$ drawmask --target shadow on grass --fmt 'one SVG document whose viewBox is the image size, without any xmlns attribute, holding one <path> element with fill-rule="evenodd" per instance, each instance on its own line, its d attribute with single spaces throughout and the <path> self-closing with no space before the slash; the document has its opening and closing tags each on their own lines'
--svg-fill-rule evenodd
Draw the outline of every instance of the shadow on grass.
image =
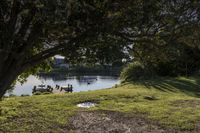
<svg viewBox="0 0 200 133">
<path fill-rule="evenodd" d="M 188 95 L 195 97 L 200 97 L 200 77 L 192 77 L 188 78 L 160 78 L 149 80 L 138 81 L 133 83 L 133 84 L 137 84 L 144 85 L 148 88 L 151 89 L 152 87 L 161 91 L 166 92 L 182 92 Z"/>
</svg>

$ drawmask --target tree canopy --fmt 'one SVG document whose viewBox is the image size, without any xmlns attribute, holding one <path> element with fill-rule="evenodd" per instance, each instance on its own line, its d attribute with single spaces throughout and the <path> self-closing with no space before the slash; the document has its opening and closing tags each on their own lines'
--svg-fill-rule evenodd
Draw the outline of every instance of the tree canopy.
<svg viewBox="0 0 200 133">
<path fill-rule="evenodd" d="M 161 76 L 167 76 L 188 75 L 193 73 L 199 70 L 200 61 L 199 58 L 200 48 L 199 39 L 198 35 L 200 30 L 199 28 L 200 24 L 200 1 L 180 0 L 167 0 L 155 1 L 151 0 L 149 1 L 143 1 L 147 3 L 139 8 L 145 8 L 137 11 L 141 11 L 141 18 L 136 22 L 129 20 L 128 21 L 130 25 L 124 24 L 127 26 L 128 32 L 122 33 L 120 35 L 130 42 L 130 50 L 132 53 L 135 61 L 141 62 L 149 71 L 153 71 L 157 74 Z M 128 18 L 131 16 L 127 16 Z"/>
<path fill-rule="evenodd" d="M 46 59 L 57 54 L 63 54 L 69 61 L 78 62 L 82 61 L 92 63 L 97 62 L 102 63 L 107 63 L 122 59 L 132 55 L 134 60 L 140 61 L 144 66 L 160 72 L 164 69 L 159 70 L 163 64 L 172 64 L 172 66 L 168 65 L 169 71 L 176 68 L 181 68 L 180 73 L 185 72 L 187 67 L 187 72 L 190 65 L 192 72 L 198 69 L 199 64 L 199 24 L 200 2 L 196 0 L 132 0 L 123 1 L 119 0 L 55 0 L 1 0 L 0 3 L 0 98 L 4 95 L 6 91 L 17 78 L 23 73 L 29 74 L 35 71 L 36 66 L 42 67 Z"/>
<path fill-rule="evenodd" d="M 105 34 L 111 32 L 114 19 L 118 17 L 116 10 L 117 6 L 114 2 L 105 0 L 106 1 L 99 1 L 95 0 L 91 1 L 65 0 L 32 0 L 28 1 L 24 0 L 1 0 L 0 9 L 0 49 L 0 91 L 2 96 L 13 81 L 22 73 L 33 68 L 37 65 L 43 63 L 47 59 L 57 54 L 64 54 L 68 59 L 80 61 L 78 59 L 90 57 L 99 54 L 108 46 L 110 50 L 114 49 L 114 46 L 108 45 L 99 45 L 99 42 L 104 42 L 101 38 L 105 36 Z M 107 62 L 108 56 L 106 60 L 100 59 Z M 93 58 L 93 62 L 97 60 Z M 101 57 L 99 56 L 95 56 L 96 58 Z"/>
</svg>

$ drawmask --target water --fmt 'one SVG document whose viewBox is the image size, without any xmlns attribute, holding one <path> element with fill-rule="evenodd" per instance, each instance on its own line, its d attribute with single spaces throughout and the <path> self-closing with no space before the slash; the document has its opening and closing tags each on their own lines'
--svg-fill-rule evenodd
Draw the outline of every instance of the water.
<svg viewBox="0 0 200 133">
<path fill-rule="evenodd" d="M 8 95 L 13 94 L 18 96 L 25 95 L 32 95 L 32 92 L 33 86 L 37 86 L 41 84 L 49 85 L 53 87 L 53 88 L 57 85 L 62 86 L 66 86 L 69 84 L 73 85 L 73 92 L 79 92 L 83 91 L 96 90 L 108 88 L 112 87 L 116 84 L 119 84 L 120 82 L 119 78 L 114 76 L 75 76 L 59 75 L 56 75 L 52 76 L 39 76 L 41 77 L 30 76 L 28 77 L 27 82 L 22 85 L 19 83 L 16 84 L 12 92 L 6 94 Z"/>
</svg>

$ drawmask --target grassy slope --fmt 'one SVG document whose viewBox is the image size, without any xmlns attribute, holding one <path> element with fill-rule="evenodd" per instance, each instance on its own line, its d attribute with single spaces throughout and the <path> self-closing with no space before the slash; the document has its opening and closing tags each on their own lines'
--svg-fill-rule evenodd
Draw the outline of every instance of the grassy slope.
<svg viewBox="0 0 200 133">
<path fill-rule="evenodd" d="M 26 97 L 19 97 L 7 98 L 0 102 L 0 131 L 9 132 L 15 131 L 26 132 L 30 131 L 41 132 L 47 132 L 52 130 L 52 128 L 58 132 L 63 131 L 67 128 L 68 118 L 73 115 L 80 109 L 76 107 L 76 103 L 87 101 L 95 101 L 99 103 L 97 107 L 87 110 L 108 110 L 124 112 L 125 113 L 136 114 L 136 113 L 145 115 L 149 119 L 154 121 L 158 121 L 162 126 L 167 127 L 176 128 L 179 130 L 192 130 L 196 128 L 196 124 L 200 118 L 200 99 L 198 98 L 200 95 L 200 78 L 179 78 L 175 79 L 162 79 L 150 81 L 144 81 L 136 83 L 126 83 L 114 88 L 102 90 L 69 94 L 62 94 L 46 95 Z M 158 99 L 156 100 L 148 100 L 144 98 L 146 96 L 152 96 Z"/>
</svg>

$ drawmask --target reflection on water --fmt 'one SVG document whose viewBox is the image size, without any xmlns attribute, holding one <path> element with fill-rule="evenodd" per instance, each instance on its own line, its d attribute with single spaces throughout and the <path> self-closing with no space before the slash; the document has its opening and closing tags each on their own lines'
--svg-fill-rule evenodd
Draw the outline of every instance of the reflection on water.
<svg viewBox="0 0 200 133">
<path fill-rule="evenodd" d="M 100 89 L 109 88 L 115 85 L 115 84 L 119 84 L 120 82 L 119 78 L 114 76 L 70 76 L 61 74 L 58 74 L 54 75 L 50 75 L 52 76 L 46 75 L 41 76 L 37 77 L 33 76 L 28 77 L 27 82 L 22 85 L 19 83 L 17 83 L 13 91 L 6 95 L 12 94 L 20 96 L 21 95 L 32 95 L 32 92 L 33 86 L 37 86 L 41 84 L 49 85 L 53 87 L 57 86 L 55 85 L 65 86 L 69 84 L 72 84 L 73 86 L 73 91 L 76 92 L 92 90 L 96 90 Z"/>
</svg>

